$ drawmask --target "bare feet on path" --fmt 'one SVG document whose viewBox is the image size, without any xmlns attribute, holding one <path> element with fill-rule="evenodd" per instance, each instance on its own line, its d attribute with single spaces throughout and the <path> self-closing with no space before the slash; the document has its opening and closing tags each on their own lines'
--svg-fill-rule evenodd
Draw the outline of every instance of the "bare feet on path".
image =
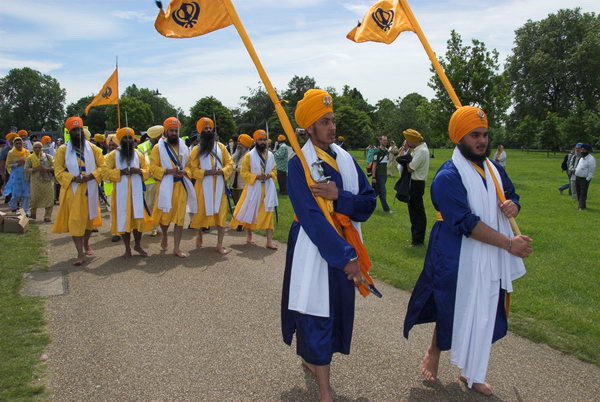
<svg viewBox="0 0 600 402">
<path fill-rule="evenodd" d="M 202 236 L 198 235 L 200 236 L 197 236 L 196 241 L 196 248 L 201 248 L 203 244 L 203 240 Z"/>
<path fill-rule="evenodd" d="M 316 370 L 314 365 L 307 362 L 302 358 L 301 359 L 301 363 L 303 367 L 307 369 L 315 376 L 316 376 Z"/>
<path fill-rule="evenodd" d="M 161 249 L 163 250 L 167 250 L 168 248 L 168 238 L 165 236 L 163 236 L 161 240 Z"/>
<path fill-rule="evenodd" d="M 267 249 L 276 250 L 278 250 L 278 247 L 272 243 L 267 243 L 266 246 Z"/>
<path fill-rule="evenodd" d="M 187 254 L 183 252 L 179 249 L 175 249 L 177 250 L 174 250 L 174 255 L 181 258 L 187 258 L 188 256 Z"/>
<path fill-rule="evenodd" d="M 122 257 L 125 259 L 128 259 L 132 257 L 132 255 L 130 250 L 126 250 Z"/>
<path fill-rule="evenodd" d="M 83 255 L 78 255 L 77 259 L 74 261 L 73 265 L 75 266 L 79 266 L 83 265 L 83 264 L 85 260 L 85 254 L 81 254 Z"/>
<path fill-rule="evenodd" d="M 93 250 L 89 247 L 88 246 L 85 250 L 85 254 L 88 256 L 90 256 L 94 255 Z"/>
<path fill-rule="evenodd" d="M 491 387 L 488 383 L 473 383 L 472 388 L 474 390 L 486 396 L 492 396 L 493 394 Z M 466 378 L 462 376 L 458 377 L 463 383 L 467 384 L 468 382 Z"/>
<path fill-rule="evenodd" d="M 219 254 L 224 255 L 230 254 L 231 250 L 228 250 L 223 247 L 217 247 L 216 250 Z"/>
<path fill-rule="evenodd" d="M 420 370 L 421 374 L 425 381 L 429 382 L 433 382 L 437 381 L 437 377 L 439 362 L 440 355 L 431 349 L 431 345 L 427 351 L 420 364 Z"/>
<path fill-rule="evenodd" d="M 252 239 L 247 239 L 246 242 L 247 244 L 252 245 L 256 245 L 256 241 L 255 243 Z"/>
<path fill-rule="evenodd" d="M 135 246 L 134 249 L 139 255 L 143 257 L 147 257 L 148 255 L 146 251 L 140 246 Z"/>
</svg>

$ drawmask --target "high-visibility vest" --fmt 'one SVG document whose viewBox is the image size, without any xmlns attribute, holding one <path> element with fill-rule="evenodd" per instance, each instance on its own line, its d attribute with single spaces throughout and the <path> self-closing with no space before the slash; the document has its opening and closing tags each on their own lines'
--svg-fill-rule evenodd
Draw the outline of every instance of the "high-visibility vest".
<svg viewBox="0 0 600 402">
<path fill-rule="evenodd" d="M 142 143 L 137 146 L 137 150 L 139 150 L 146 157 L 146 161 L 149 166 L 150 162 L 150 154 L 152 150 L 153 146 L 149 139 L 148 140 L 143 143 Z M 154 178 L 150 177 L 143 183 L 147 184 L 151 184 L 156 182 Z"/>
</svg>

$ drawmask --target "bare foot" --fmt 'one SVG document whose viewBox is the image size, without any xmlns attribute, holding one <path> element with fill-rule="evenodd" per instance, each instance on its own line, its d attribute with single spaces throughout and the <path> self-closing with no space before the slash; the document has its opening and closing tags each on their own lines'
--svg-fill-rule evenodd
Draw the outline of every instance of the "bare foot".
<svg viewBox="0 0 600 402">
<path fill-rule="evenodd" d="M 256 243 L 250 238 L 251 239 L 247 239 L 246 242 L 247 244 L 252 245 L 256 245 Z"/>
<path fill-rule="evenodd" d="M 78 255 L 78 256 L 74 263 L 72 264 L 75 266 L 79 266 L 83 265 L 83 264 L 85 260 L 85 255 Z"/>
<path fill-rule="evenodd" d="M 147 257 L 148 255 L 146 251 L 141 248 L 143 247 L 139 246 L 135 246 L 134 249 L 139 255 L 143 257 Z"/>
<path fill-rule="evenodd" d="M 485 396 L 492 396 L 493 394 L 491 387 L 488 383 L 473 383 L 472 388 L 474 390 L 484 395 Z M 467 384 L 468 382 L 466 378 L 462 376 L 458 377 L 463 383 Z"/>
<path fill-rule="evenodd" d="M 131 251 L 130 250 L 126 250 L 123 256 L 124 259 L 127 259 L 132 257 Z"/>
<path fill-rule="evenodd" d="M 196 241 L 196 246 L 198 249 L 202 247 L 203 242 L 203 238 L 201 236 L 197 236 Z"/>
<path fill-rule="evenodd" d="M 178 249 L 174 250 L 174 255 L 181 258 L 187 258 L 188 256 L 187 254 Z"/>
<path fill-rule="evenodd" d="M 165 236 L 163 236 L 161 240 L 161 249 L 163 250 L 167 250 L 168 246 L 168 238 Z"/>
<path fill-rule="evenodd" d="M 224 255 L 225 255 L 229 254 L 231 250 L 228 250 L 223 247 L 217 247 L 216 250 L 219 254 Z"/>
<path fill-rule="evenodd" d="M 274 250 L 278 250 L 278 247 L 271 243 L 272 244 L 267 243 L 266 248 L 269 249 Z"/>
<path fill-rule="evenodd" d="M 88 257 L 89 256 L 95 255 L 94 254 L 92 249 L 88 247 L 88 248 L 85 249 L 85 253 Z"/>
<path fill-rule="evenodd" d="M 301 362 L 302 366 L 309 370 L 315 377 L 316 375 L 316 369 L 314 365 L 307 362 L 302 358 L 301 357 Z"/>
<path fill-rule="evenodd" d="M 437 381 L 437 375 L 439 364 L 439 353 L 434 352 L 430 346 L 427 351 L 420 364 L 420 368 L 421 374 L 425 381 L 429 382 L 433 382 Z"/>
</svg>

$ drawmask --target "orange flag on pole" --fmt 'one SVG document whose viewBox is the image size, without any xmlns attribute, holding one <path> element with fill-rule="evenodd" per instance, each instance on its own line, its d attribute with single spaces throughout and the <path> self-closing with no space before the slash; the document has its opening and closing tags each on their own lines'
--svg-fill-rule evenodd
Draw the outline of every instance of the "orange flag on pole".
<svg viewBox="0 0 600 402">
<path fill-rule="evenodd" d="M 348 33 L 347 38 L 355 42 L 364 42 L 368 41 L 381 42 L 388 44 L 392 43 L 402 31 L 416 31 L 413 25 L 410 21 L 402 5 L 399 0 L 380 0 L 373 5 L 365 15 L 362 21 L 352 31 Z"/>
<path fill-rule="evenodd" d="M 232 21 L 222 0 L 172 0 L 166 10 L 167 11 L 163 11 L 161 1 L 156 2 L 160 9 L 159 13 L 155 21 L 155 27 L 158 32 L 167 37 L 172 38 L 188 38 L 201 35 L 232 25 Z"/>
<path fill-rule="evenodd" d="M 116 68 L 112 75 L 109 78 L 103 86 L 99 93 L 95 97 L 89 105 L 85 109 L 84 114 L 87 114 L 91 107 L 96 106 L 114 104 L 118 105 L 119 101 L 118 80 L 118 68 Z"/>
</svg>

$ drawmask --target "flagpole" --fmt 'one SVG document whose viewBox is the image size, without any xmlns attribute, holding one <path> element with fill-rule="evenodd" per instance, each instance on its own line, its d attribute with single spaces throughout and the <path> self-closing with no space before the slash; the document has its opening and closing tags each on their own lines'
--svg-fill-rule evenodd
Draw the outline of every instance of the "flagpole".
<svg viewBox="0 0 600 402">
<path fill-rule="evenodd" d="M 120 100 L 119 95 L 118 76 L 118 56 L 116 56 L 116 67 L 117 89 L 116 87 L 117 95 L 117 120 L 118 130 L 120 127 Z"/>
<path fill-rule="evenodd" d="M 462 105 L 452 85 L 446 75 L 444 70 L 436 56 L 422 30 L 407 1 L 408 0 L 399 0 L 403 8 L 426 52 L 432 64 L 454 105 L 457 108 L 461 107 Z"/>
<path fill-rule="evenodd" d="M 242 22 L 231 0 L 222 0 L 228 13 L 254 64 L 269 96 L 275 107 L 276 112 L 293 149 L 302 164 L 306 179 L 309 186 L 316 184 L 312 177 L 311 172 L 295 134 L 288 116 L 281 104 L 281 100 L 278 97 L 263 66 L 244 27 Z M 314 197 L 328 222 L 339 232 L 328 209 L 325 199 L 321 197 Z"/>
</svg>

